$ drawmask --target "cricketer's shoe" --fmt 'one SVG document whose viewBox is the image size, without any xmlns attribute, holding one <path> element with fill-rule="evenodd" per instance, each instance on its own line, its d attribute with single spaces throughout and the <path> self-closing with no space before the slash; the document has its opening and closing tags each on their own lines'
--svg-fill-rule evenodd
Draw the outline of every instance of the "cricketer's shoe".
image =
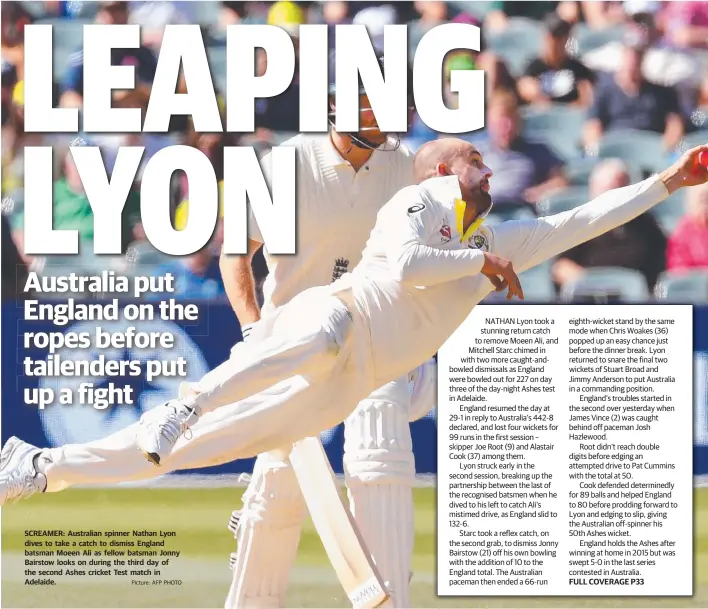
<svg viewBox="0 0 708 609">
<path fill-rule="evenodd" d="M 38 492 L 43 492 L 46 488 L 46 478 L 44 474 L 38 471 L 35 465 L 35 457 L 41 454 L 42 450 L 13 436 L 7 442 L 0 453 L 0 507 L 14 501 L 28 497 Z"/>
<path fill-rule="evenodd" d="M 177 401 L 173 400 L 157 407 L 143 414 L 140 421 L 136 436 L 136 443 L 147 459 L 155 465 L 159 466 L 162 460 L 169 456 L 179 438 L 200 418 L 196 409 L 186 406 Z"/>
</svg>

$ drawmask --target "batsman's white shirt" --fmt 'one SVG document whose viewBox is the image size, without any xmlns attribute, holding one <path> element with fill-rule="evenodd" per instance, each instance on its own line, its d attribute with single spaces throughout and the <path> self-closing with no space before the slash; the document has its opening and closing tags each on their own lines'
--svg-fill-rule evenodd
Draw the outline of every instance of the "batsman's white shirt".
<svg viewBox="0 0 708 609">
<path fill-rule="evenodd" d="M 569 249 L 631 220 L 666 198 L 669 192 L 657 175 L 637 184 L 610 191 L 579 207 L 556 215 L 529 220 L 510 221 L 491 227 L 482 227 L 471 235 L 464 235 L 462 221 L 465 207 L 456 176 L 434 178 L 402 190 L 381 210 L 359 266 L 331 286 L 332 292 L 356 310 L 367 323 L 370 339 L 370 363 L 376 385 L 382 384 L 414 368 L 435 353 L 463 322 L 477 304 L 494 290 L 491 282 L 481 272 L 485 250 L 510 261 L 517 272 L 522 272 Z"/>
<path fill-rule="evenodd" d="M 262 314 L 266 315 L 310 287 L 327 285 L 355 267 L 361 259 L 362 251 L 381 208 L 401 189 L 414 183 L 412 153 L 402 146 L 394 151 L 374 151 L 367 163 L 356 172 L 341 156 L 332 144 L 329 134 L 315 135 L 299 135 L 281 144 L 296 148 L 297 204 L 297 255 L 270 255 L 264 246 L 264 254 L 269 270 L 264 286 L 264 302 Z M 264 242 L 252 210 L 249 214 L 249 239 Z M 271 183 L 279 177 L 272 174 L 272 162 L 269 153 L 261 163 L 266 182 Z"/>
<path fill-rule="evenodd" d="M 413 158 L 409 150 L 375 151 L 357 172 L 345 161 L 332 144 L 329 134 L 310 136 L 299 135 L 281 145 L 296 148 L 297 196 L 297 256 L 273 256 L 263 248 L 269 271 L 264 287 L 263 317 L 275 316 L 277 309 L 313 286 L 326 286 L 358 264 L 379 210 L 402 188 L 414 183 Z M 344 469 L 352 512 L 381 573 L 395 590 L 399 606 L 410 606 L 407 593 L 413 539 L 412 524 L 412 483 L 416 475 L 408 423 L 414 408 L 407 377 L 400 378 L 377 389 L 358 405 L 355 413 L 345 421 Z M 241 513 L 234 577 L 225 607 L 283 607 L 306 507 L 294 472 L 277 452 L 259 455 L 249 487 L 244 495 L 244 509 Z M 298 417 L 302 422 L 333 401 L 341 401 L 350 412 L 356 405 L 334 392 L 312 400 Z M 278 175 L 273 175 L 270 154 L 260 163 L 268 183 L 277 185 Z M 249 238 L 264 242 L 252 211 L 249 217 Z M 422 394 L 425 411 L 431 409 L 434 396 Z M 385 541 L 404 538 L 397 549 L 391 549 Z M 298 327 L 304 322 L 299 316 L 291 324 Z M 367 516 L 372 510 L 376 514 L 373 524 Z M 257 340 L 257 330 L 252 328 L 251 340 Z"/>
</svg>

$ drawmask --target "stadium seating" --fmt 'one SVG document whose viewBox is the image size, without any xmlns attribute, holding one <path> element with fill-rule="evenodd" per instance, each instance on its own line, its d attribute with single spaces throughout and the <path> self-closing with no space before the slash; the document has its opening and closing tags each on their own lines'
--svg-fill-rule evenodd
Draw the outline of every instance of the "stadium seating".
<svg viewBox="0 0 708 609">
<path fill-rule="evenodd" d="M 508 25 L 503 31 L 487 34 L 487 42 L 490 50 L 501 57 L 507 65 L 512 75 L 519 76 L 531 59 L 539 54 L 541 46 L 542 34 L 542 26 L 537 22 L 521 18 L 513 18 L 509 20 Z"/>
<path fill-rule="evenodd" d="M 83 34 L 83 26 L 94 23 L 93 19 L 84 16 L 84 12 L 82 11 L 82 17 L 73 19 L 55 18 L 42 18 L 37 20 L 36 24 L 43 24 L 52 26 L 53 37 L 52 41 L 53 45 L 53 79 L 60 83 L 69 64 L 70 57 L 81 49 Z"/>
<path fill-rule="evenodd" d="M 574 281 L 568 282 L 561 287 L 560 296 L 561 300 L 567 302 L 587 301 L 602 302 L 617 300 L 623 302 L 642 302 L 647 300 L 650 296 L 646 281 L 643 275 L 635 270 L 616 267 L 597 267 L 586 270 L 582 277 Z"/>
<path fill-rule="evenodd" d="M 672 195 L 663 202 L 653 208 L 651 212 L 654 216 L 664 232 L 667 236 L 672 233 L 676 227 L 678 222 L 685 212 L 685 190 L 679 190 Z"/>
<path fill-rule="evenodd" d="M 585 158 L 572 159 L 567 163 L 564 169 L 565 174 L 570 183 L 571 186 L 584 186 L 588 184 L 588 181 L 595 167 L 598 165 L 599 161 L 596 157 L 583 157 Z"/>
<path fill-rule="evenodd" d="M 662 171 L 667 166 L 668 156 L 663 148 L 661 135 L 651 132 L 635 130 L 608 131 L 601 139 L 598 151 L 599 158 L 618 158 L 627 160 L 641 168 L 645 172 L 652 173 Z"/>
<path fill-rule="evenodd" d="M 682 143 L 681 150 L 687 150 L 694 147 L 708 143 L 708 132 L 705 128 L 700 130 L 690 133 L 684 136 Z"/>
<path fill-rule="evenodd" d="M 226 47 L 222 46 L 210 46 L 207 50 L 210 69 L 211 74 L 216 88 L 221 91 L 226 91 L 227 63 L 227 58 Z"/>
<path fill-rule="evenodd" d="M 165 263 L 174 261 L 174 258 L 163 253 L 156 249 L 148 242 L 143 241 L 132 244 L 126 257 L 130 264 L 143 268 L 157 266 Z M 146 271 L 141 270 L 142 274 Z"/>
<path fill-rule="evenodd" d="M 258 136 L 250 134 L 245 134 L 239 141 L 239 146 L 249 146 L 253 148 L 258 158 L 261 159 L 270 152 L 273 146 L 273 142 Z"/>
<path fill-rule="evenodd" d="M 24 8 L 35 18 L 41 18 L 45 12 L 45 8 L 44 3 L 40 0 L 26 0 L 21 3 Z"/>
<path fill-rule="evenodd" d="M 522 112 L 524 135 L 530 139 L 545 141 L 558 154 L 567 161 L 581 157 L 581 143 L 582 131 L 585 119 L 585 114 L 583 110 L 565 105 L 558 104 L 550 107 L 541 109 L 530 107 L 525 108 Z"/>
<path fill-rule="evenodd" d="M 85 20 L 90 20 L 94 18 L 99 8 L 100 2 L 96 1 L 69 1 L 67 4 L 68 11 L 73 15 L 72 19 L 79 18 Z M 41 0 L 24 0 L 19 3 L 36 19 L 47 18 L 46 8 L 47 3 Z"/>
<path fill-rule="evenodd" d="M 271 133 L 270 137 L 270 141 L 272 141 L 274 146 L 279 145 L 289 140 L 298 135 L 298 132 L 288 132 L 283 131 L 279 132 L 275 132 Z"/>
<path fill-rule="evenodd" d="M 519 275 L 525 299 L 530 302 L 551 302 L 556 299 L 556 295 L 551 273 L 551 262 L 546 262 L 542 264 L 521 273 Z"/>
<path fill-rule="evenodd" d="M 492 226 L 505 221 L 520 220 L 527 220 L 536 218 L 537 216 L 531 205 L 524 204 L 517 205 L 498 205 L 493 207 L 488 216 L 485 222 L 487 225 Z"/>
<path fill-rule="evenodd" d="M 55 46 L 53 54 L 53 76 L 54 80 L 60 82 L 64 77 L 66 70 L 68 69 L 71 56 L 78 52 L 78 47 L 73 46 L 71 47 L 65 47 Z"/>
<path fill-rule="evenodd" d="M 75 19 L 47 18 L 36 20 L 36 24 L 43 24 L 52 26 L 54 48 L 70 48 L 74 49 L 79 48 L 83 37 L 83 26 L 95 23 L 92 19 L 88 18 Z"/>
<path fill-rule="evenodd" d="M 574 186 L 550 195 L 538 204 L 539 212 L 543 215 L 551 215 L 569 210 L 588 202 L 590 199 L 587 186 Z"/>
<path fill-rule="evenodd" d="M 667 271 L 660 276 L 654 290 L 654 295 L 657 300 L 669 302 L 695 303 L 708 303 L 708 270 L 696 270 L 682 273 Z"/>
<path fill-rule="evenodd" d="M 694 124 L 700 129 L 704 131 L 708 130 L 708 105 L 697 108 L 696 115 L 695 115 L 697 119 Z"/>
<path fill-rule="evenodd" d="M 577 46 L 571 45 L 576 56 L 592 51 L 612 42 L 621 42 L 623 38 L 625 30 L 624 26 L 607 27 L 602 29 L 591 29 L 587 24 L 578 24 L 573 28 L 572 38 L 577 42 Z"/>
<path fill-rule="evenodd" d="M 556 295 L 551 273 L 551 262 L 546 262 L 526 271 L 518 274 L 524 294 L 524 301 L 513 300 L 513 304 L 536 303 L 545 303 L 552 302 L 556 299 Z M 492 304 L 506 301 L 508 291 L 506 289 L 500 292 L 493 291 L 483 300 L 484 304 Z"/>
<path fill-rule="evenodd" d="M 43 272 L 52 269 L 59 269 L 63 272 L 67 272 L 75 266 L 84 267 L 87 261 L 83 259 L 79 260 L 76 255 L 49 255 L 35 258 L 36 271 Z M 78 258 L 82 258 L 80 255 Z"/>
<path fill-rule="evenodd" d="M 465 12 L 470 14 L 481 21 L 485 18 L 485 17 L 494 7 L 492 2 L 474 1 L 451 0 L 449 3 L 453 9 L 461 12 Z"/>
<path fill-rule="evenodd" d="M 99 273 L 104 270 L 111 270 L 122 271 L 126 261 L 125 256 L 121 255 L 114 256 L 104 255 L 98 255 L 93 252 L 93 244 L 89 242 L 80 243 L 79 255 L 50 255 L 38 258 L 38 264 L 42 268 L 37 271 L 45 274 L 56 271 L 66 273 L 74 271 L 75 267 L 80 268 L 90 274 L 94 274 Z"/>
<path fill-rule="evenodd" d="M 569 160 L 564 168 L 565 174 L 569 181 L 571 186 L 586 186 L 588 183 L 593 171 L 600 161 L 597 157 L 585 157 Z M 628 165 L 630 176 L 630 182 L 635 183 L 641 181 L 643 177 L 642 171 L 627 160 L 623 159 L 623 162 Z"/>
<path fill-rule="evenodd" d="M 24 188 L 17 188 L 6 194 L 3 193 L 3 213 L 8 214 L 12 225 L 13 220 L 19 218 L 24 210 L 25 203 Z M 11 205 L 11 207 L 5 209 L 5 204 Z M 12 201 L 12 203 L 6 202 L 6 198 Z"/>
<path fill-rule="evenodd" d="M 227 43 L 226 32 L 227 31 L 218 29 L 215 27 L 211 27 L 211 28 L 203 26 L 202 29 L 204 42 L 207 47 L 225 47 Z"/>
<path fill-rule="evenodd" d="M 194 12 L 196 21 L 199 24 L 203 26 L 209 26 L 217 23 L 219 19 L 220 5 L 222 3 L 210 1 L 199 1 L 197 2 L 192 2 L 191 7 Z"/>
</svg>

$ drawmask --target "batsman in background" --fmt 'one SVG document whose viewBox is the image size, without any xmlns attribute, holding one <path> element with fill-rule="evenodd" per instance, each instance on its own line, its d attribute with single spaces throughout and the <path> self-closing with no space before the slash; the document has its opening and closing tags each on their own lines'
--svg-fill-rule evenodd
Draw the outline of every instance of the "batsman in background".
<svg viewBox="0 0 708 609">
<path fill-rule="evenodd" d="M 334 129 L 335 62 L 332 54 L 330 65 L 330 133 L 318 135 L 300 135 L 282 144 L 297 148 L 297 255 L 271 256 L 264 250 L 269 272 L 265 282 L 263 311 L 258 310 L 251 261 L 264 242 L 252 212 L 249 216 L 249 254 L 241 257 L 221 256 L 221 270 L 228 297 L 242 326 L 244 341 L 248 341 L 252 324 L 309 287 L 329 284 L 358 264 L 380 209 L 401 189 L 414 183 L 413 155 L 400 145 L 399 137 L 381 133 L 363 86 L 360 90 L 360 131 L 355 134 L 341 134 Z M 345 421 L 344 470 L 351 512 L 391 593 L 390 607 L 410 607 L 409 587 L 414 536 L 412 485 L 416 477 L 409 422 L 424 416 L 433 407 L 435 396 L 435 364 L 433 359 L 416 371 L 415 397 L 412 403 L 409 375 L 387 384 L 366 398 Z M 230 560 L 235 574 L 225 607 L 283 608 L 290 572 L 296 558 L 303 520 L 308 512 L 292 465 L 282 457 L 290 451 L 278 451 L 259 455 L 251 480 L 243 498 L 243 509 L 234 512 L 229 525 L 239 544 Z M 278 180 L 271 173 L 269 154 L 261 163 L 267 181 Z M 383 74 L 383 56 L 377 57 Z M 411 88 L 413 80 L 410 72 L 407 79 Z M 412 90 L 408 102 L 413 103 Z"/>
</svg>

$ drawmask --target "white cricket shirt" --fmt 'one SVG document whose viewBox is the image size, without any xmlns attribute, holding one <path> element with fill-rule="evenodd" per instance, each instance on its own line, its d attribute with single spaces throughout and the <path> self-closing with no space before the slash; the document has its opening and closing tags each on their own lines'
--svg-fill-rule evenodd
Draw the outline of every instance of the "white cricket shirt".
<svg viewBox="0 0 708 609">
<path fill-rule="evenodd" d="M 310 287 L 327 285 L 355 267 L 361 259 L 362 252 L 376 220 L 377 213 L 400 189 L 414 183 L 412 153 L 403 147 L 393 151 L 374 151 L 367 163 L 356 172 L 341 156 L 334 147 L 328 134 L 306 135 L 301 134 L 283 143 L 296 148 L 297 208 L 297 235 L 295 255 L 271 255 L 264 248 L 264 256 L 270 272 L 264 284 L 264 298 L 263 315 L 291 300 L 294 296 Z M 264 242 L 253 213 L 249 210 L 249 239 Z M 267 181 L 278 180 L 278 175 L 272 176 L 270 155 L 266 155 L 261 164 Z"/>
<path fill-rule="evenodd" d="M 413 369 L 435 354 L 467 317 L 476 305 L 493 290 L 492 284 L 480 271 L 484 262 L 484 252 L 490 252 L 512 262 L 516 273 L 522 272 L 631 220 L 665 199 L 668 193 L 662 181 L 655 176 L 637 184 L 609 191 L 585 205 L 556 215 L 528 220 L 510 221 L 491 227 L 481 227 L 470 235 L 463 235 L 462 224 L 465 206 L 456 176 L 431 178 L 421 184 L 403 189 L 381 210 L 359 266 L 331 286 L 330 290 L 350 306 L 356 308 L 357 316 L 366 321 L 370 335 L 357 342 L 357 351 L 370 350 L 368 363 L 359 367 L 373 370 L 374 383 L 378 386 Z M 363 362 L 364 353 L 356 353 L 357 362 Z"/>
</svg>

